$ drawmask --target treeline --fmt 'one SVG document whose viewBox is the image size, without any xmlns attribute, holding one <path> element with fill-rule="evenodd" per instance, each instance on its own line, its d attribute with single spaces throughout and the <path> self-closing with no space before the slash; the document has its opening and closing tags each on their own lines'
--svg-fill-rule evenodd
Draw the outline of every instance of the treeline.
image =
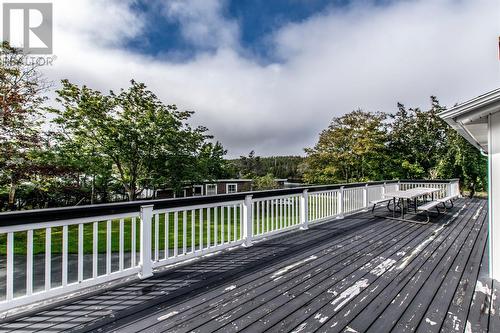
<svg viewBox="0 0 500 333">
<path fill-rule="evenodd" d="M 246 156 L 242 156 L 238 159 L 229 160 L 229 164 L 228 168 L 233 178 L 250 178 L 254 179 L 268 175 L 278 179 L 286 179 L 299 182 L 302 181 L 303 173 L 303 167 L 304 157 L 298 156 L 277 156 L 265 157 L 257 156 L 253 150 Z"/>
<path fill-rule="evenodd" d="M 165 104 L 143 84 L 132 80 L 128 88 L 105 94 L 85 86 L 78 86 L 65 79 L 56 94 L 55 107 L 46 108 L 47 94 L 51 87 L 37 68 L 25 59 L 27 55 L 3 42 L 0 52 L 0 210 L 39 208 L 136 199 L 147 189 L 166 187 L 178 190 L 187 182 L 228 177 L 224 156 L 226 152 L 219 142 L 213 142 L 206 127 L 190 127 L 189 122 L 193 112 L 178 110 L 174 104 Z"/>
<path fill-rule="evenodd" d="M 487 159 L 474 147 L 437 116 L 444 110 L 435 96 L 431 98 L 430 109 L 408 108 L 399 103 L 397 113 L 369 112 L 357 110 L 332 120 L 328 128 L 322 131 L 316 146 L 305 150 L 307 155 L 304 168 L 304 181 L 313 184 L 321 184 L 393 179 L 421 179 L 460 178 L 462 186 L 473 195 L 477 191 L 484 191 L 487 187 Z"/>
</svg>

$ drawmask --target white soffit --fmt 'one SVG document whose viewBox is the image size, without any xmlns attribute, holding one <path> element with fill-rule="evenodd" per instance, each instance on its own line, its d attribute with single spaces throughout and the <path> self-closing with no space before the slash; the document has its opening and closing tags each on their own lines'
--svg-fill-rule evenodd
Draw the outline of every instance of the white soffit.
<svg viewBox="0 0 500 333">
<path fill-rule="evenodd" d="M 440 117 L 456 130 L 462 136 L 479 149 L 486 153 L 488 152 L 488 116 L 493 113 L 500 112 L 500 88 L 494 90 L 462 103 L 439 114 Z"/>
</svg>

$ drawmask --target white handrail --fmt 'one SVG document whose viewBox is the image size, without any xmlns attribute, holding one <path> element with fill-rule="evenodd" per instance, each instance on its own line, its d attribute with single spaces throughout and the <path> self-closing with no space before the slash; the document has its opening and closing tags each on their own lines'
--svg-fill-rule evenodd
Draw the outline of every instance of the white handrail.
<svg viewBox="0 0 500 333">
<path fill-rule="evenodd" d="M 98 216 L 61 219 L 7 226 L 0 226 L 0 245 L 5 244 L 6 264 L 4 268 L 6 279 L 4 290 L 0 290 L 0 311 L 6 311 L 18 306 L 24 305 L 105 283 L 110 283 L 114 280 L 138 275 L 142 279 L 150 277 L 161 267 L 237 246 L 252 246 L 257 239 L 296 229 L 308 230 L 310 223 L 332 221 L 368 208 L 371 201 L 382 199 L 384 192 L 398 188 L 402 190 L 417 187 L 432 187 L 440 189 L 438 197 L 459 195 L 459 180 L 426 182 L 385 182 L 316 188 L 312 187 L 280 194 L 279 191 L 249 193 L 245 195 L 219 201 L 213 197 L 209 200 L 197 199 L 196 204 L 158 208 L 153 204 L 142 204 L 139 210 L 126 213 L 108 213 Z M 43 266 L 34 263 L 44 261 Z"/>
</svg>

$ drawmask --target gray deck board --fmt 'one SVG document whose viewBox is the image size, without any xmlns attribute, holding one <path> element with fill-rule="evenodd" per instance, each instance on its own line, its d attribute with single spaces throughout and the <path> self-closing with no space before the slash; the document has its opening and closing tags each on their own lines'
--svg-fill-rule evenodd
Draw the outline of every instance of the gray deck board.
<svg viewBox="0 0 500 333">
<path fill-rule="evenodd" d="M 252 248 L 241 248 L 167 271 L 145 280 L 139 280 L 20 317 L 0 322 L 0 332 L 58 332 L 62 331 L 129 332 L 263 332 L 390 332 L 452 332 L 470 329 L 474 332 L 494 332 L 500 327 L 498 294 L 499 283 L 488 278 L 487 237 L 487 202 L 479 199 L 460 199 L 454 208 L 431 224 L 421 225 L 375 218 L 368 212 L 312 226 L 309 230 L 291 232 L 257 243 Z"/>
</svg>

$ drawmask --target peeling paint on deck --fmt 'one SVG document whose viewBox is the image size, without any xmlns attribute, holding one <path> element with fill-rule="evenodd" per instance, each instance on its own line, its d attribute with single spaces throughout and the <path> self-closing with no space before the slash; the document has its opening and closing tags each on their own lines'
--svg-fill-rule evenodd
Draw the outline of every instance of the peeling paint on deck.
<svg viewBox="0 0 500 333">
<path fill-rule="evenodd" d="M 437 323 L 433 321 L 428 318 L 425 319 L 426 323 L 430 324 L 432 326 L 436 325 Z"/>
<path fill-rule="evenodd" d="M 345 290 L 335 299 L 330 303 L 335 306 L 334 311 L 337 311 L 348 302 L 355 297 L 365 288 L 369 285 L 368 280 L 369 279 L 363 279 L 356 282 L 356 283 Z"/>
<path fill-rule="evenodd" d="M 378 277 L 379 276 L 380 276 L 390 268 L 396 261 L 397 260 L 389 259 L 391 258 L 384 260 L 383 262 L 370 271 L 370 273 Z"/>
<path fill-rule="evenodd" d="M 309 257 L 299 261 L 293 264 L 287 266 L 275 272 L 271 277 L 271 279 L 274 279 L 281 275 L 282 275 L 295 268 L 309 261 L 311 261 L 317 259 L 317 256 L 313 255 Z"/>
<path fill-rule="evenodd" d="M 290 333 L 298 333 L 304 330 L 307 324 L 305 323 L 300 324 L 296 329 L 295 329 Z"/>
<path fill-rule="evenodd" d="M 164 315 L 157 318 L 158 321 L 162 321 L 169 318 L 174 316 L 180 312 L 177 311 L 174 311 L 170 312 Z"/>
<path fill-rule="evenodd" d="M 445 225 L 442 225 L 437 229 L 426 239 L 417 246 L 409 255 L 404 258 L 403 259 L 402 263 L 396 268 L 399 270 L 404 269 L 425 247 L 435 239 L 436 239 L 440 232 L 444 229 Z"/>
<path fill-rule="evenodd" d="M 320 313 L 318 313 L 313 317 L 316 319 L 322 324 L 329 318 L 328 316 L 324 316 Z"/>
</svg>

